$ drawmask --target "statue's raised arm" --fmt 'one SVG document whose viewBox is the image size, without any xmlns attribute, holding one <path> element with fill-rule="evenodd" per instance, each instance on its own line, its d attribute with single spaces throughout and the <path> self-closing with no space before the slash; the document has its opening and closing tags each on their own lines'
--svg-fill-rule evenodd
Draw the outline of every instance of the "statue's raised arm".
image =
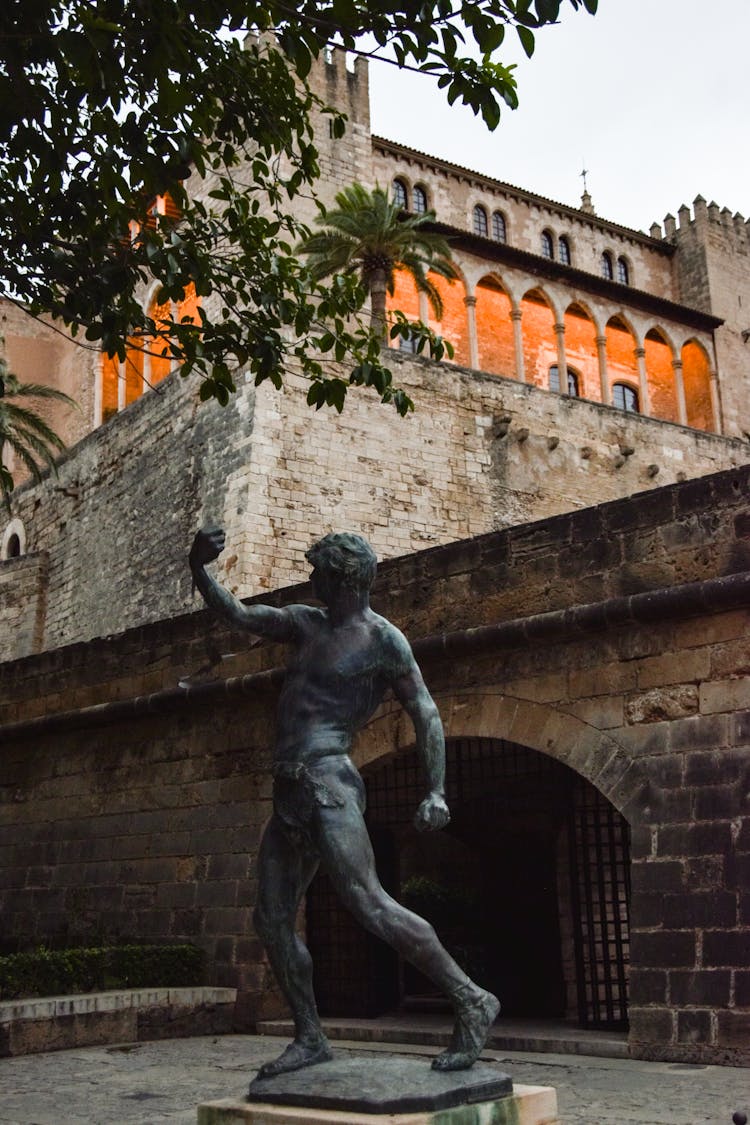
<svg viewBox="0 0 750 1125">
<path fill-rule="evenodd" d="M 222 528 L 203 528 L 197 532 L 189 553 L 188 560 L 194 582 L 207 605 L 231 624 L 260 635 L 281 641 L 291 641 L 294 637 L 294 617 L 288 610 L 262 605 L 246 606 L 207 572 L 205 568 L 219 557 L 225 546 L 225 534 Z"/>
</svg>

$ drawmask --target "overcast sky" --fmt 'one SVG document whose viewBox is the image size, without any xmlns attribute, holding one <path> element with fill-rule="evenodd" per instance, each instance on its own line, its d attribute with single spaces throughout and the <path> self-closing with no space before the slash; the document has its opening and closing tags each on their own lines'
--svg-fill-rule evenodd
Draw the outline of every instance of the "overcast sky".
<svg viewBox="0 0 750 1125">
<path fill-rule="evenodd" d="M 516 44 L 500 58 L 518 62 L 520 109 L 506 112 L 493 134 L 464 107 L 449 107 L 428 77 L 399 73 L 389 65 L 370 63 L 373 132 L 564 203 L 579 207 L 584 163 L 588 171 L 588 186 L 598 215 L 641 231 L 699 195 L 750 217 L 750 0 L 601 0 L 595 17 L 566 6 L 560 24 L 539 32 L 534 57 L 528 62 Z"/>
</svg>

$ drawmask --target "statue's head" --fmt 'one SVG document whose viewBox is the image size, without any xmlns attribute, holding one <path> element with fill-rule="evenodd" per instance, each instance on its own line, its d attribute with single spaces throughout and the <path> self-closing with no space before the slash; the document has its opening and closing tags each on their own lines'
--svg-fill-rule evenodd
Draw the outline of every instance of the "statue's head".
<svg viewBox="0 0 750 1125">
<path fill-rule="evenodd" d="M 314 583 L 318 594 L 326 601 L 325 592 L 332 587 L 345 586 L 358 591 L 368 591 L 376 574 L 377 558 L 370 544 L 360 535 L 345 533 L 330 533 L 314 544 L 306 553 L 306 557 L 322 580 Z"/>
</svg>

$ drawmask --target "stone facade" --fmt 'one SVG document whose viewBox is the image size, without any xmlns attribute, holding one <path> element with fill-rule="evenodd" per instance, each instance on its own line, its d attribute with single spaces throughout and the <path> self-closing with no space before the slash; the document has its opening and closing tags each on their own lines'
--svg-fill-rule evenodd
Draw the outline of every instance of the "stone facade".
<svg viewBox="0 0 750 1125">
<path fill-rule="evenodd" d="M 750 1038 L 748 863 L 750 859 L 748 792 L 750 677 L 747 638 L 750 586 L 749 468 L 745 467 L 415 554 L 383 564 L 373 603 L 409 633 L 450 738 L 502 739 L 564 763 L 603 794 L 630 824 L 633 891 L 630 914 L 630 1050 L 636 1057 L 747 1064 Z M 4 725 L 0 878 L 6 947 L 104 937 L 196 940 L 208 950 L 214 983 L 241 989 L 240 1014 L 246 1025 L 281 1009 L 251 925 L 258 837 L 270 807 L 269 742 L 283 653 L 278 645 L 251 646 L 202 612 L 0 666 L 0 695 Z M 353 756 L 363 771 L 413 745 L 413 732 L 400 709 L 388 702 L 360 737 Z M 219 681 L 200 675 L 211 649 L 236 654 L 225 660 Z M 276 601 L 305 598 L 305 587 L 283 591 Z"/>
<path fill-rule="evenodd" d="M 342 417 L 308 410 L 302 381 L 290 379 L 283 393 L 243 383 L 227 407 L 199 404 L 193 387 L 175 375 L 85 438 L 42 486 L 21 486 L 14 499 L 14 512 L 25 531 L 27 557 L 0 561 L 0 582 L 7 595 L 0 603 L 0 656 L 8 659 L 167 618 L 195 607 L 185 558 L 194 530 L 209 522 L 225 527 L 229 545 L 220 563 L 220 578 L 241 597 L 300 581 L 308 574 L 304 554 L 315 536 L 351 525 L 370 538 L 381 558 L 405 555 L 429 545 L 449 542 L 743 463 L 746 448 L 741 442 L 632 415 L 506 379 L 395 354 L 394 371 L 416 400 L 417 411 L 403 420 L 354 393 Z"/>
</svg>

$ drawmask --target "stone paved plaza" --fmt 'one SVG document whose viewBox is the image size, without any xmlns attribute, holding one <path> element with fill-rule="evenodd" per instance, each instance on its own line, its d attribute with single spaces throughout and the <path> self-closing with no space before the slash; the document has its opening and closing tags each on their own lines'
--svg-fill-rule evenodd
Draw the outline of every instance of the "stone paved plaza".
<svg viewBox="0 0 750 1125">
<path fill-rule="evenodd" d="M 278 1053 L 282 1041 L 276 1038 L 233 1035 L 83 1049 L 0 1060 L 0 1121 L 5 1125 L 101 1125 L 195 1125 L 198 1102 L 242 1096 L 258 1065 Z M 731 1125 L 733 1113 L 740 1108 L 750 1115 L 750 1069 L 647 1062 L 566 1055 L 487 1052 L 482 1060 L 496 1062 L 520 1084 L 551 1085 L 557 1089 L 560 1116 L 565 1125 Z M 373 1044 L 367 1046 L 336 1043 L 336 1049 L 371 1055 L 399 1053 L 427 1056 L 436 1052 L 427 1048 Z"/>
</svg>

